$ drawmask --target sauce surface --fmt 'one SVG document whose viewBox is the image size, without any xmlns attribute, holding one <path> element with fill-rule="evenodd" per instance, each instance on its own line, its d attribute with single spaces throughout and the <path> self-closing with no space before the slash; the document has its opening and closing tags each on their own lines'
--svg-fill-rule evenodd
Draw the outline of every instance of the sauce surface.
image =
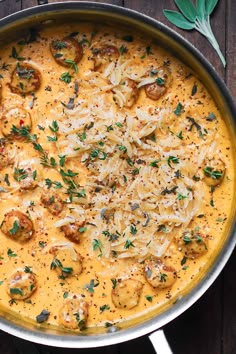
<svg viewBox="0 0 236 354">
<path fill-rule="evenodd" d="M 157 313 L 183 295 L 188 287 L 204 275 L 206 268 L 221 246 L 232 203 L 234 174 L 232 148 L 227 128 L 215 103 L 203 85 L 186 66 L 169 53 L 150 40 L 130 31 L 115 31 L 109 27 L 87 24 L 66 24 L 43 28 L 2 48 L 0 63 L 1 86 L 0 157 L 0 218 L 1 226 L 0 301 L 1 307 L 32 321 L 80 331 L 86 327 L 106 327 L 118 325 L 155 309 Z"/>
</svg>

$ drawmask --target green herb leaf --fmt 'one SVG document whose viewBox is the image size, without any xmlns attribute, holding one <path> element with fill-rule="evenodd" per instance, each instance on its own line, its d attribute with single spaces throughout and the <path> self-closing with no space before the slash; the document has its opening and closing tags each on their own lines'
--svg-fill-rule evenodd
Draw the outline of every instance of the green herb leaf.
<svg viewBox="0 0 236 354">
<path fill-rule="evenodd" d="M 186 19 L 183 15 L 176 11 L 169 10 L 165 10 L 163 11 L 166 18 L 173 24 L 179 28 L 186 30 L 191 30 L 195 28 L 195 27 L 194 23 L 191 22 Z"/>
<path fill-rule="evenodd" d="M 212 179 L 216 180 L 220 179 L 223 175 L 223 172 L 221 171 L 215 170 L 211 167 L 207 166 L 207 167 L 203 169 L 204 173 L 207 177 L 211 177 Z"/>
<path fill-rule="evenodd" d="M 131 247 L 135 247 L 133 243 L 131 242 L 133 241 L 127 240 L 126 241 L 124 247 L 125 249 L 129 249 Z"/>
<path fill-rule="evenodd" d="M 32 274 L 33 273 L 31 268 L 33 268 L 29 266 L 25 266 L 24 271 L 26 273 L 31 273 Z"/>
<path fill-rule="evenodd" d="M 130 231 L 132 235 L 135 235 L 137 233 L 137 229 L 135 225 L 131 224 L 130 227 Z"/>
<path fill-rule="evenodd" d="M 85 227 L 80 227 L 78 230 L 79 233 L 83 233 L 88 229 Z"/>
<path fill-rule="evenodd" d="M 55 257 L 51 263 L 50 268 L 51 269 L 62 268 L 62 264 L 60 260 L 56 258 Z"/>
<path fill-rule="evenodd" d="M 152 296 L 148 295 L 147 295 L 144 297 L 148 300 L 146 301 L 152 302 L 153 298 Z"/>
<path fill-rule="evenodd" d="M 10 288 L 10 293 L 15 295 L 19 295 L 23 296 L 23 293 L 21 289 L 19 288 Z"/>
<path fill-rule="evenodd" d="M 15 235 L 19 229 L 19 223 L 16 219 L 13 224 L 12 230 L 11 228 L 9 231 L 11 235 Z"/>
<path fill-rule="evenodd" d="M 65 293 L 64 291 L 63 297 L 64 299 L 68 298 L 69 294 L 69 292 L 67 290 Z"/>
<path fill-rule="evenodd" d="M 117 280 L 115 279 L 111 279 L 112 285 L 112 289 L 115 289 L 117 284 Z"/>
<path fill-rule="evenodd" d="M 220 58 L 222 62 L 223 66 L 225 66 L 226 62 L 224 57 L 221 51 L 218 43 L 212 31 L 209 17 L 215 8 L 219 0 L 207 0 L 205 3 L 205 0 L 197 0 L 197 10 L 193 4 L 190 0 L 175 0 L 176 4 L 182 13 L 176 12 L 177 11 L 165 10 L 163 11 L 166 18 L 177 27 L 187 30 L 195 29 L 208 39 L 211 44 L 216 51 Z"/>
<path fill-rule="evenodd" d="M 216 117 L 214 113 L 213 112 L 209 113 L 209 114 L 206 118 L 207 121 L 212 121 L 216 120 Z"/>
<path fill-rule="evenodd" d="M 166 282 L 167 274 L 163 273 L 160 272 L 160 282 Z"/>
<path fill-rule="evenodd" d="M 64 63 L 70 64 L 73 69 L 75 72 L 76 73 L 78 73 L 78 67 L 76 63 L 73 61 L 68 59 L 64 61 L 66 62 Z"/>
<path fill-rule="evenodd" d="M 188 20 L 192 22 L 195 22 L 197 16 L 197 12 L 193 4 L 190 0 L 175 0 L 175 2 L 177 6 L 179 9 Z"/>
<path fill-rule="evenodd" d="M 158 164 L 160 161 L 161 160 L 157 159 L 153 161 L 148 165 L 150 166 L 158 168 Z"/>
<path fill-rule="evenodd" d="M 98 280 L 96 284 L 94 279 L 91 279 L 90 283 L 85 285 L 84 287 L 88 292 L 93 293 L 94 293 L 94 288 L 98 286 L 99 284 Z"/>
<path fill-rule="evenodd" d="M 165 80 L 163 78 L 159 77 L 155 80 L 156 82 L 159 86 L 164 86 L 165 84 Z"/>
<path fill-rule="evenodd" d="M 73 76 L 72 75 L 71 76 L 69 72 L 65 72 L 61 74 L 60 80 L 63 81 L 68 84 L 70 83 Z"/>
<path fill-rule="evenodd" d="M 170 156 L 167 158 L 167 162 L 170 168 L 171 167 L 172 169 L 171 163 L 178 164 L 179 162 L 179 158 L 178 158 L 174 156 Z"/>
<path fill-rule="evenodd" d="M 180 102 L 179 102 L 174 112 L 176 114 L 174 115 L 180 116 L 182 112 L 183 106 Z"/>
<path fill-rule="evenodd" d="M 99 257 L 102 256 L 102 245 L 100 240 L 96 239 L 94 239 L 92 243 L 93 247 L 93 249 L 94 251 L 98 249 L 100 252 Z"/>
<path fill-rule="evenodd" d="M 207 15 L 211 15 L 211 14 L 215 8 L 218 2 L 218 0 L 207 0 L 205 4 L 205 11 Z"/>
<path fill-rule="evenodd" d="M 10 257 L 17 257 L 17 255 L 18 254 L 14 253 L 14 251 L 13 251 L 9 248 L 7 252 L 7 255 Z"/>
<path fill-rule="evenodd" d="M 74 313 L 74 314 L 76 318 L 76 320 L 78 324 L 78 328 L 81 330 L 85 329 L 86 322 L 85 319 L 80 319 L 80 314 L 78 312 Z"/>
<path fill-rule="evenodd" d="M 109 310 L 110 308 L 110 306 L 106 304 L 101 306 L 100 307 L 100 313 L 102 313 L 106 310 Z"/>
<path fill-rule="evenodd" d="M 204 19 L 205 15 L 205 0 L 196 0 L 196 5 L 197 15 L 200 19 Z"/>
</svg>

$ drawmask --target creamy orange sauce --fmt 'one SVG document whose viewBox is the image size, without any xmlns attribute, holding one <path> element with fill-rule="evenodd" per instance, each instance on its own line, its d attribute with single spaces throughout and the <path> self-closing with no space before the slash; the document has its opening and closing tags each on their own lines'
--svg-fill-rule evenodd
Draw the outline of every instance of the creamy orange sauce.
<svg viewBox="0 0 236 354">
<path fill-rule="evenodd" d="M 0 222 L 4 221 L 4 215 L 12 210 L 18 210 L 27 214 L 33 223 L 35 232 L 29 240 L 21 242 L 14 239 L 14 229 L 8 236 L 0 230 L 1 245 L 0 278 L 0 305 L 4 309 L 33 322 L 42 310 L 46 309 L 50 314 L 45 324 L 59 326 L 59 310 L 68 298 L 80 295 L 88 304 L 87 327 L 117 325 L 154 310 L 158 313 L 185 294 L 189 286 L 200 279 L 222 244 L 232 203 L 234 172 L 231 142 L 227 128 L 215 103 L 203 85 L 192 72 L 173 56 L 148 39 L 131 32 L 114 31 L 107 27 L 84 24 L 66 24 L 59 27 L 45 27 L 40 30 L 35 41 L 23 43 L 22 38 L 2 48 L 0 62 L 1 83 L 2 87 L 0 137 L 6 139 L 13 162 L 2 168 L 0 172 Z M 158 80 L 158 69 L 163 66 L 168 68 L 171 81 L 164 95 L 157 100 L 148 98 L 143 85 L 138 88 L 138 99 L 129 107 L 119 101 L 116 90 L 122 90 L 122 75 L 117 68 L 128 61 L 131 75 L 137 86 L 145 78 Z M 55 258 L 50 247 L 69 242 L 82 257 L 82 274 L 60 278 L 60 268 L 53 269 L 52 263 Z M 177 279 L 170 288 L 161 289 L 152 287 L 145 277 L 144 262 L 154 255 L 175 269 Z M 114 305 L 111 295 L 114 282 L 129 278 L 139 280 L 143 285 L 137 306 L 130 309 L 118 308 Z M 29 135 L 36 135 L 36 140 L 19 139 L 6 137 L 8 127 L 4 121 L 5 112 L 16 107 L 22 107 L 31 114 L 32 126 Z M 71 34 L 83 47 L 83 56 L 76 66 L 65 67 L 57 63 L 50 50 L 52 40 L 62 40 Z M 30 63 L 40 74 L 40 87 L 33 95 L 11 92 L 12 71 L 23 62 Z M 28 266 L 37 279 L 37 289 L 25 300 L 12 300 L 7 291 L 8 278 L 18 269 L 24 269 Z M 186 230 L 194 230 L 207 240 L 207 252 L 199 257 L 186 257 L 177 240 Z M 189 221 L 158 221 L 152 215 L 146 226 L 147 216 L 157 209 L 156 198 L 165 198 L 159 216 L 170 213 L 170 207 L 165 206 L 174 199 L 173 210 L 180 208 L 185 216 L 184 205 L 190 197 L 194 200 L 185 205 L 193 214 Z M 106 62 L 103 69 L 94 70 L 94 48 L 102 44 L 117 46 L 121 59 L 110 70 Z M 223 161 L 225 168 L 223 181 L 213 189 L 207 182 L 204 159 L 207 155 Z M 58 221 L 69 217 L 80 222 L 79 243 L 75 243 L 66 238 L 60 227 L 54 226 Z M 59 195 L 64 202 L 63 209 L 59 215 L 54 215 L 42 204 L 41 195 L 52 191 Z M 34 189 L 24 189 L 16 175 L 16 169 L 26 169 L 28 165 L 36 172 Z M 136 152 L 143 143 L 160 147 L 165 152 L 161 156 L 159 151 L 152 150 L 149 157 L 144 154 L 137 157 Z M 62 177 L 73 180 L 82 196 L 69 200 L 68 187 Z M 109 232 L 124 240 L 120 245 L 112 245 L 100 230 Z M 169 192 L 181 179 L 189 178 L 189 189 L 179 187 L 171 192 L 162 193 L 166 187 Z M 166 185 L 159 176 L 159 191 L 153 181 L 162 168 L 166 173 Z M 111 163 L 110 175 L 99 180 L 98 171 Z M 34 142 L 41 145 L 51 167 L 42 164 L 43 153 L 35 148 Z M 132 189 L 135 180 L 139 178 L 144 168 L 148 168 L 148 180 L 143 179 Z M 128 124 L 133 124 L 134 137 L 125 138 Z M 100 215 L 104 207 L 103 213 L 124 213 L 105 218 Z M 71 177 L 63 176 L 61 170 L 77 174 Z M 151 247 L 156 238 L 159 243 L 155 253 Z M 122 155 L 127 140 L 126 149 L 131 149 L 130 155 Z M 122 160 L 118 178 L 115 166 Z M 196 193 L 201 192 L 199 203 L 195 206 Z M 99 131 L 93 133 L 99 120 Z M 73 267 L 72 261 L 62 266 Z M 70 75 L 69 83 L 62 79 Z M 200 161 L 198 166 L 194 164 L 196 157 Z M 154 120 L 150 126 L 147 116 Z M 159 248 L 166 244 L 163 254 Z M 138 209 L 131 208 L 134 204 L 139 204 Z M 72 108 L 67 106 L 72 97 Z M 52 186 L 47 185 L 46 180 L 51 180 Z M 149 240 L 148 231 L 154 235 Z M 130 257 L 125 256 L 127 252 L 131 252 Z M 141 134 L 146 129 L 151 132 Z M 139 141 L 134 140 L 139 133 Z M 92 178 L 93 174 L 97 176 L 97 180 Z M 137 189 L 140 200 L 135 194 Z M 96 148 L 100 159 L 96 156 Z M 137 162 L 138 158 L 145 162 Z M 142 238 L 146 240 L 142 245 Z"/>
</svg>

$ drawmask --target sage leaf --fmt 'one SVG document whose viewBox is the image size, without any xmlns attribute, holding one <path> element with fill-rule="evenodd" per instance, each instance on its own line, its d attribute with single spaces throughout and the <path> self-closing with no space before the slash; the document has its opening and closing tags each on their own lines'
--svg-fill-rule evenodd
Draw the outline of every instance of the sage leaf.
<svg viewBox="0 0 236 354">
<path fill-rule="evenodd" d="M 176 5 L 182 13 L 170 10 L 163 10 L 165 17 L 173 24 L 177 27 L 187 30 L 195 29 L 204 36 L 205 36 L 210 43 L 213 47 L 219 56 L 222 63 L 225 68 L 226 64 L 226 61 L 212 30 L 210 22 L 210 15 L 216 7 L 218 0 L 196 0 L 196 9 L 191 0 L 175 0 Z"/>
<path fill-rule="evenodd" d="M 182 29 L 189 30 L 191 30 L 195 28 L 195 27 L 194 23 L 188 21 L 183 15 L 176 11 L 168 10 L 163 10 L 164 14 L 169 21 L 176 26 Z"/>
<path fill-rule="evenodd" d="M 191 1 L 192 0 L 175 0 L 175 2 L 177 6 L 184 16 L 190 21 L 194 23 L 196 19 L 197 15 L 197 13 L 196 9 Z"/>
<path fill-rule="evenodd" d="M 216 6 L 218 2 L 218 0 L 206 0 L 205 7 L 205 11 L 208 16 L 212 13 Z"/>
<path fill-rule="evenodd" d="M 196 0 L 196 5 L 197 15 L 200 19 L 204 19 L 205 15 L 205 0 Z"/>
</svg>

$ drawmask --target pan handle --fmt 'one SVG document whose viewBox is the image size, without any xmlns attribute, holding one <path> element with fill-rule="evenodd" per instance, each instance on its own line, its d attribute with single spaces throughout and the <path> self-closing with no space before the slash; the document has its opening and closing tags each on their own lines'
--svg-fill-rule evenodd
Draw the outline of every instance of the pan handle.
<svg viewBox="0 0 236 354">
<path fill-rule="evenodd" d="M 156 354 L 173 354 L 173 353 L 169 345 L 166 337 L 163 330 L 161 329 L 159 330 L 158 330 L 149 335 L 149 338 L 156 352 Z"/>
</svg>

